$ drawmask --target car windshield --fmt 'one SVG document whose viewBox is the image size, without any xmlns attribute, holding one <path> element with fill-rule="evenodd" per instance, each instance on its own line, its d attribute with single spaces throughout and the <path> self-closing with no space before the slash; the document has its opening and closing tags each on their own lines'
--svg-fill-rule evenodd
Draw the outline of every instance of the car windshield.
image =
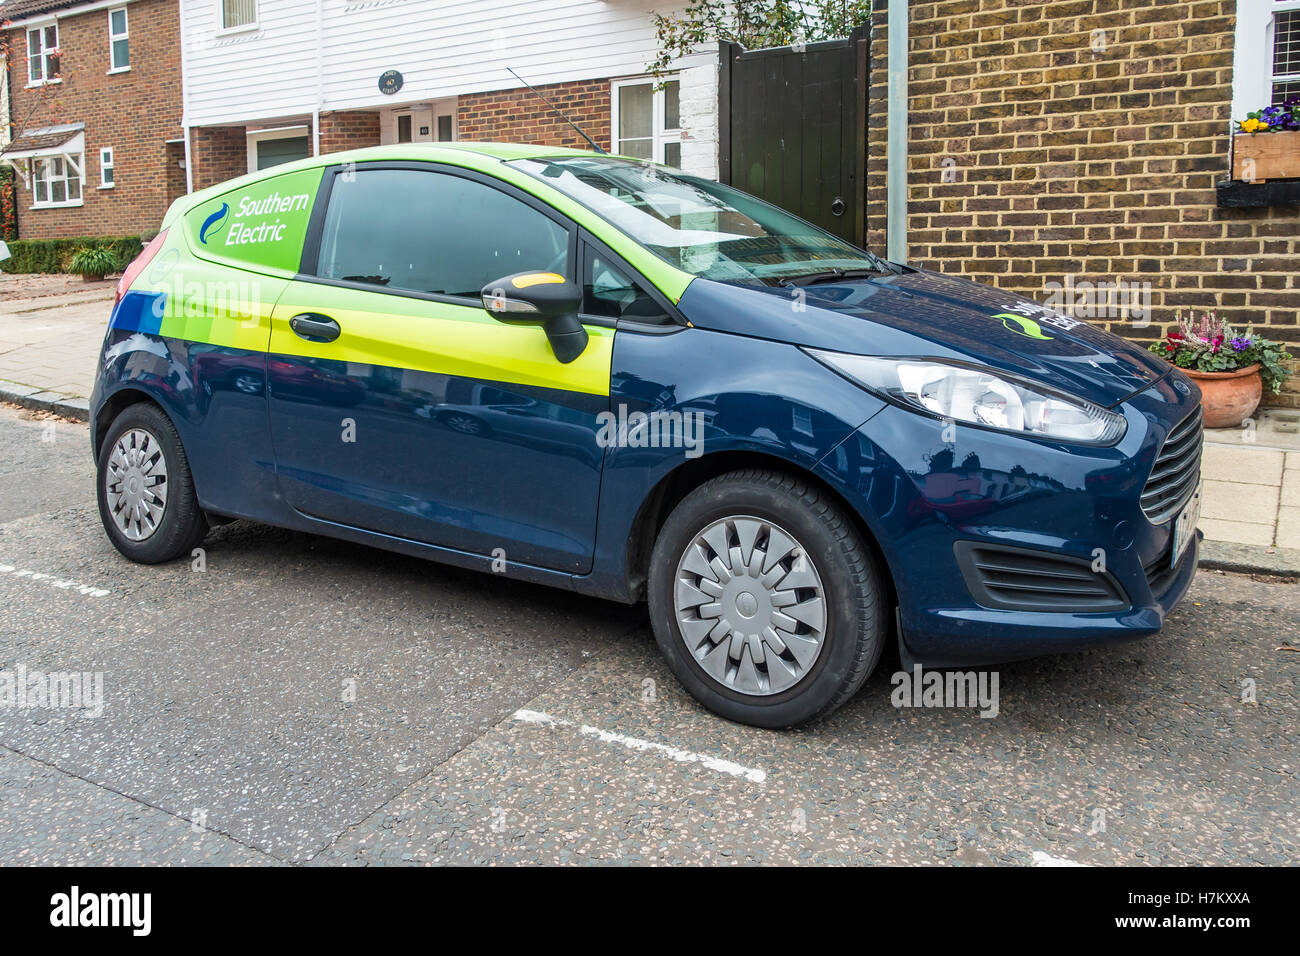
<svg viewBox="0 0 1300 956">
<path fill-rule="evenodd" d="M 672 265 L 694 275 L 724 281 L 772 284 L 805 276 L 853 270 L 884 271 L 882 261 L 819 228 L 758 199 L 716 182 L 679 173 L 660 166 L 610 157 L 567 157 L 517 160 L 508 164 L 535 176 L 589 208 Z"/>
</svg>

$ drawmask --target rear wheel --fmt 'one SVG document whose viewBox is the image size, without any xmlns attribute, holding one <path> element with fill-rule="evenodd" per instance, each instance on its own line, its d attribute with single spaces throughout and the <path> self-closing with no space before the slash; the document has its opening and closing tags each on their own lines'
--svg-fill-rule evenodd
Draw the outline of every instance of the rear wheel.
<svg viewBox="0 0 1300 956">
<path fill-rule="evenodd" d="M 187 554 L 202 540 L 208 525 L 197 501 L 188 462 L 173 424 L 156 406 L 142 402 L 124 409 L 110 426 L 98 458 L 97 495 L 102 524 L 115 547 L 131 560 L 143 563 L 159 563 Z"/>
<path fill-rule="evenodd" d="M 662 528 L 652 554 L 649 578 L 649 603 L 656 639 L 671 669 L 690 693 L 711 710 L 736 721 L 766 727 L 787 727 L 827 714 L 848 700 L 861 686 L 879 659 L 884 639 L 881 588 L 873 556 L 844 512 L 811 484 L 777 472 L 755 470 L 729 473 L 711 480 L 681 500 Z"/>
</svg>

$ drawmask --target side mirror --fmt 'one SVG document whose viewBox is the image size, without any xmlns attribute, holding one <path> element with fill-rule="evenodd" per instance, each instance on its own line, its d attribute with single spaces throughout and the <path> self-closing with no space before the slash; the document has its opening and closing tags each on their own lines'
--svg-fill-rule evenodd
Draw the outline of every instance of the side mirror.
<svg viewBox="0 0 1300 956">
<path fill-rule="evenodd" d="M 586 349 L 589 335 L 577 317 L 582 298 L 582 290 L 559 274 L 548 272 L 522 272 L 507 276 L 490 283 L 481 290 L 483 307 L 497 320 L 510 324 L 540 325 L 547 335 L 553 354 L 562 364 L 572 362 Z"/>
</svg>

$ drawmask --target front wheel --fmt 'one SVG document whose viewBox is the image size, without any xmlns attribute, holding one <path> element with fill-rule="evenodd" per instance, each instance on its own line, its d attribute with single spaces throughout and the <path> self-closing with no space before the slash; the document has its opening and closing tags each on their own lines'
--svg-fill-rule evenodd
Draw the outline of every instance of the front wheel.
<svg viewBox="0 0 1300 956">
<path fill-rule="evenodd" d="M 160 409 L 148 403 L 138 403 L 125 408 L 111 424 L 99 455 L 97 474 L 97 497 L 102 522 L 112 543 L 122 554 L 136 562 L 152 564 L 170 560 L 189 553 L 202 540 L 208 526 L 197 500 L 188 462 L 174 425 Z"/>
<path fill-rule="evenodd" d="M 873 556 L 845 512 L 817 488 L 792 476 L 765 470 L 747 470 L 715 477 L 686 496 L 669 516 L 655 543 L 649 573 L 649 604 L 656 640 L 672 671 L 691 694 L 715 713 L 739 722 L 770 728 L 789 727 L 829 713 L 850 699 L 878 662 L 885 635 L 882 591 Z"/>
</svg>

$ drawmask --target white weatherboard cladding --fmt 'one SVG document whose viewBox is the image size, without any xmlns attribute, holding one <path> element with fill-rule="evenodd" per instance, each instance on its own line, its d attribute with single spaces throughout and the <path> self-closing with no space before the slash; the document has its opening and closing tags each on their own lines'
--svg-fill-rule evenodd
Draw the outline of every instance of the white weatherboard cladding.
<svg viewBox="0 0 1300 956">
<path fill-rule="evenodd" d="M 191 125 L 237 124 L 321 110 L 372 108 L 476 92 L 516 88 L 520 85 L 505 69 L 510 66 L 533 85 L 641 74 L 657 53 L 651 10 L 669 11 L 683 4 L 653 0 L 290 0 L 259 0 L 255 30 L 221 31 L 221 0 L 181 0 L 185 50 L 186 120 Z M 378 75 L 391 68 L 403 74 L 404 86 L 396 96 L 385 96 L 377 88 Z"/>
</svg>

